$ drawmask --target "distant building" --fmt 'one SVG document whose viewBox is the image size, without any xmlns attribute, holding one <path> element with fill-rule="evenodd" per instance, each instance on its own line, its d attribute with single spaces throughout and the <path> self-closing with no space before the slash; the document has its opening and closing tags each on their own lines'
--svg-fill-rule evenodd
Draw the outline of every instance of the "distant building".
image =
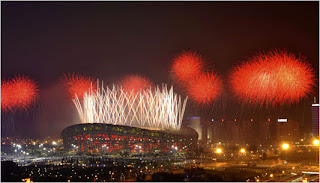
<svg viewBox="0 0 320 183">
<path fill-rule="evenodd" d="M 251 118 L 252 119 L 243 120 L 241 121 L 242 125 L 242 129 L 243 139 L 244 142 L 250 144 L 259 144 L 261 143 L 260 136 L 260 130 L 259 121 L 257 121 Z"/>
<path fill-rule="evenodd" d="M 187 123 L 186 125 L 191 128 L 195 130 L 198 134 L 198 140 L 202 140 L 203 138 L 203 132 L 202 134 L 203 130 L 202 127 L 201 120 L 200 116 L 197 116 L 193 117 L 187 117 Z"/>
<path fill-rule="evenodd" d="M 319 136 L 319 103 L 316 103 L 316 98 L 315 100 L 311 107 L 312 109 L 312 130 L 313 136 Z"/>
<path fill-rule="evenodd" d="M 211 128 L 208 127 L 208 132 L 210 132 L 210 135 L 208 135 L 208 142 L 210 142 L 214 143 L 219 141 L 230 142 L 238 143 L 241 142 L 242 139 L 240 133 L 241 135 L 241 126 L 239 122 L 234 120 L 219 119 L 216 120 L 212 120 Z"/>
<path fill-rule="evenodd" d="M 259 136 L 260 142 L 261 144 L 270 143 L 271 135 L 271 120 L 269 119 L 262 121 L 259 122 Z"/>
<path fill-rule="evenodd" d="M 290 119 L 257 119 L 252 118 L 244 119 L 217 119 L 213 118 L 207 119 L 199 117 L 190 117 L 187 120 L 187 126 L 193 128 L 199 135 L 197 139 L 203 143 L 213 143 L 222 142 L 244 144 L 271 144 L 276 143 L 280 141 L 292 141 L 300 139 L 300 126 L 298 122 Z"/>
<path fill-rule="evenodd" d="M 299 129 L 299 124 L 297 121 L 291 120 L 287 120 L 287 122 L 277 122 L 276 127 L 276 139 L 279 141 L 294 141 L 299 139 L 300 137 Z"/>
</svg>

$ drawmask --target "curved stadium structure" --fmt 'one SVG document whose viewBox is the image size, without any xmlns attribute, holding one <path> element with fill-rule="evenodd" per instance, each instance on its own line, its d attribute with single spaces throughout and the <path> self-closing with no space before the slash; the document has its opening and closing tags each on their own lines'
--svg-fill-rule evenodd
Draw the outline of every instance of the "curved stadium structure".
<svg viewBox="0 0 320 183">
<path fill-rule="evenodd" d="M 166 85 L 162 85 L 162 88 L 158 87 L 141 90 L 140 92 L 127 92 L 123 90 L 121 86 L 105 87 L 101 84 L 96 90 L 91 89 L 88 93 L 84 93 L 83 98 L 78 98 L 77 94 L 73 100 L 77 110 L 82 124 L 73 125 L 64 129 L 62 133 L 65 149 L 72 151 L 108 154 L 129 153 L 133 154 L 138 153 L 178 152 L 183 152 L 193 150 L 197 144 L 198 135 L 196 131 L 190 128 L 182 126 L 182 121 L 187 99 L 182 100 L 180 96 L 173 92 L 173 86 L 169 90 Z"/>
<path fill-rule="evenodd" d="M 78 124 L 67 127 L 62 132 L 65 149 L 71 151 L 113 154 L 123 153 L 126 152 L 130 154 L 141 153 L 151 153 L 177 151 L 182 152 L 193 151 L 196 147 L 198 136 L 197 132 L 191 128 L 182 126 L 179 131 L 155 130 L 127 126 L 98 123 L 94 123 L 90 124 Z"/>
</svg>

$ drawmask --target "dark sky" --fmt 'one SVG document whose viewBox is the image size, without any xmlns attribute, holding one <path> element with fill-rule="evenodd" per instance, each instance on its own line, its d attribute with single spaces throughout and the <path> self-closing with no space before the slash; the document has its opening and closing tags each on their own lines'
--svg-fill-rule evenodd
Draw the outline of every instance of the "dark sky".
<svg viewBox="0 0 320 183">
<path fill-rule="evenodd" d="M 7 78 L 17 74 L 26 74 L 35 79 L 40 85 L 40 99 L 32 114 L 26 114 L 16 115 L 17 132 L 23 136 L 36 136 L 59 135 L 63 128 L 78 121 L 75 109 L 67 97 L 63 88 L 59 82 L 62 73 L 69 72 L 74 72 L 97 77 L 109 83 L 115 82 L 123 75 L 129 73 L 136 73 L 146 76 L 158 84 L 169 81 L 169 71 L 170 61 L 174 55 L 185 49 L 194 49 L 206 56 L 217 72 L 223 76 L 227 76 L 233 66 L 245 58 L 254 54 L 259 51 L 267 51 L 271 49 L 285 49 L 296 54 L 300 53 L 306 57 L 319 77 L 319 33 L 318 2 L 67 2 L 1 2 L 2 34 L 2 78 Z M 318 97 L 318 90 L 314 93 Z"/>
</svg>

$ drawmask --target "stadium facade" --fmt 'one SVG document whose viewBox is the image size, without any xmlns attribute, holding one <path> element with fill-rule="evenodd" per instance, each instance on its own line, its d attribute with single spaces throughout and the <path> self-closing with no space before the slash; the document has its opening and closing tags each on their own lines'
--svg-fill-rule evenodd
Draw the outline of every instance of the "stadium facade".
<svg viewBox="0 0 320 183">
<path fill-rule="evenodd" d="M 84 124 L 78 124 L 67 127 L 62 131 L 62 135 L 64 146 L 67 151 L 88 152 L 93 153 L 112 154 L 127 153 L 131 154 L 140 153 L 149 154 L 147 153 L 174 152 L 182 152 L 193 151 L 197 146 L 198 135 L 196 131 L 191 128 L 182 126 L 180 130 L 162 130 L 142 128 L 128 126 L 116 125 L 101 123 L 86 123 Z"/>
</svg>

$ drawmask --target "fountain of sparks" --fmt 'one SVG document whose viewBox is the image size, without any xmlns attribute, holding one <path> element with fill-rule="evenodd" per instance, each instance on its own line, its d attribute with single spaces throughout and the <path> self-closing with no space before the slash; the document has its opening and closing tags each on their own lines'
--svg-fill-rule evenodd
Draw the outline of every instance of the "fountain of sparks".
<svg viewBox="0 0 320 183">
<path fill-rule="evenodd" d="M 82 123 L 103 123 L 117 125 L 122 125 L 139 127 L 157 128 L 171 130 L 179 130 L 181 126 L 184 113 L 187 101 L 187 97 L 182 101 L 181 96 L 179 96 L 173 92 L 173 86 L 169 90 L 167 86 L 163 84 L 161 88 L 159 87 L 142 90 L 138 92 L 131 91 L 130 93 L 126 92 L 120 87 L 113 85 L 113 88 L 106 87 L 104 88 L 102 83 L 102 87 L 97 87 L 95 91 L 91 89 L 88 93 L 84 93 L 83 99 L 79 99 L 76 95 L 73 100 L 76 107 Z"/>
</svg>

